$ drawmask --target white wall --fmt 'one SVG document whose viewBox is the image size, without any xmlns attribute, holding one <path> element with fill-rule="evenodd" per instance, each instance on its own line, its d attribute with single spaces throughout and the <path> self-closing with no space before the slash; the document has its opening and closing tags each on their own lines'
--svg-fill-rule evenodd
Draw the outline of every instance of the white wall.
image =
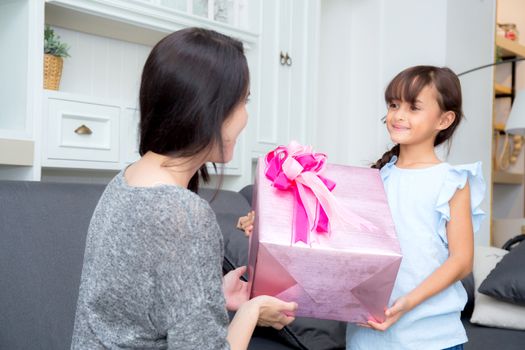
<svg viewBox="0 0 525 350">
<path fill-rule="evenodd" d="M 383 39 L 381 41 L 382 46 L 381 59 L 382 73 L 380 77 L 381 85 L 381 109 L 386 113 L 385 103 L 383 97 L 384 90 L 393 77 L 402 70 L 411 66 L 424 64 L 441 66 L 445 65 L 446 49 L 446 38 L 444 34 L 447 22 L 445 1 L 439 0 L 429 0 L 425 1 L 411 0 L 398 0 L 392 1 L 382 0 L 383 8 L 383 19 L 381 30 Z M 386 128 L 382 127 L 380 131 L 379 156 L 393 146 L 389 138 Z"/>
<path fill-rule="evenodd" d="M 383 95 L 384 89 L 393 76 L 406 67 L 419 64 L 446 65 L 458 72 L 492 61 L 494 16 L 495 7 L 494 0 L 464 0 L 460 1 L 426 0 L 323 0 L 321 9 L 319 86 L 316 147 L 320 150 L 327 152 L 331 161 L 354 165 L 367 166 L 381 156 L 391 145 L 384 126 L 379 121 L 386 111 Z M 464 163 L 481 160 L 486 181 L 490 183 L 491 145 L 492 75 L 491 68 L 482 72 L 462 78 L 464 98 L 464 109 L 468 120 L 458 132 L 449 157 L 450 163 Z M 489 244 L 490 224 L 487 218 L 476 238 L 477 244 Z M 490 190 L 482 206 L 486 212 L 490 212 Z M 466 145 L 476 139 L 476 147 Z"/>
<path fill-rule="evenodd" d="M 492 118 L 493 84 L 493 68 L 488 68 L 471 73 L 461 77 L 463 100 L 463 107 L 465 118 L 455 134 L 449 158 L 450 163 L 466 163 L 478 160 L 483 162 L 483 172 L 487 185 L 487 191 L 482 207 L 487 214 L 482 227 L 476 237 L 478 243 L 490 243 L 491 180 Z M 460 1 L 449 0 L 447 14 L 447 36 L 446 64 L 458 73 L 493 61 L 494 54 L 495 12 L 495 1 L 465 0 Z"/>
<path fill-rule="evenodd" d="M 331 162 L 346 164 L 368 165 L 377 158 L 377 130 L 382 126 L 380 119 L 385 114 L 377 92 L 382 89 L 379 78 L 380 62 L 380 50 L 381 0 L 359 1 L 337 0 L 323 0 L 321 4 L 319 64 L 319 83 L 317 133 L 313 143 L 317 150 L 327 153 Z"/>
<path fill-rule="evenodd" d="M 442 34 L 443 27 L 446 22 L 446 8 L 441 0 L 424 1 L 408 0 L 389 1 L 381 0 L 323 0 L 321 10 L 319 74 L 318 127 L 316 142 L 317 148 L 328 153 L 331 161 L 340 163 L 367 166 L 378 158 L 391 146 L 384 125 L 380 121 L 386 112 L 383 96 L 384 89 L 392 77 L 404 68 L 417 64 L 444 64 L 446 39 Z M 416 13 L 433 15 L 417 16 Z M 433 28 L 442 28 L 441 32 Z"/>
</svg>

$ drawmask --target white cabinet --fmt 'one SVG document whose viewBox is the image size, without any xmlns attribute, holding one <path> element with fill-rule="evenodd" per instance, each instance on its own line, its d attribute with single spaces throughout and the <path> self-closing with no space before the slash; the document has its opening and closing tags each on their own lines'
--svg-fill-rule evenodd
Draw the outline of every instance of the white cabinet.
<svg viewBox="0 0 525 350">
<path fill-rule="evenodd" d="M 0 58 L 0 76 L 10 78 L 9 88 L 1 88 L 0 101 L 4 107 L 0 115 L 0 139 L 6 134 L 35 143 L 35 161 L 30 169 L 32 180 L 39 180 L 46 169 L 109 170 L 115 171 L 138 159 L 138 92 L 142 66 L 153 45 L 166 34 L 185 27 L 196 26 L 213 29 L 236 38 L 243 42 L 251 74 L 252 103 L 248 106 L 251 119 L 248 129 L 238 141 L 234 159 L 224 167 L 225 188 L 239 188 L 252 180 L 252 159 L 292 139 L 309 143 L 309 128 L 316 127 L 305 122 L 313 119 L 314 105 L 316 50 L 318 0 L 48 0 L 44 1 L 12 0 L 0 6 L 0 39 L 12 49 Z M 65 59 L 60 91 L 47 91 L 42 88 L 42 53 L 44 24 L 49 24 L 70 48 L 71 58 Z M 7 172 L 0 166 L 0 179 L 9 177 Z M 288 56 L 281 61 L 280 53 Z"/>
<path fill-rule="evenodd" d="M 302 143 L 311 143 L 310 128 L 315 128 L 307 121 L 313 121 L 316 80 L 317 34 L 318 30 L 317 25 L 318 1 L 290 0 L 265 0 L 262 9 L 262 24 L 260 48 L 261 52 L 261 71 L 260 94 L 261 106 L 255 127 L 254 144 L 252 150 L 252 155 L 260 155 L 281 144 L 287 144 L 290 140 L 294 139 Z"/>
</svg>

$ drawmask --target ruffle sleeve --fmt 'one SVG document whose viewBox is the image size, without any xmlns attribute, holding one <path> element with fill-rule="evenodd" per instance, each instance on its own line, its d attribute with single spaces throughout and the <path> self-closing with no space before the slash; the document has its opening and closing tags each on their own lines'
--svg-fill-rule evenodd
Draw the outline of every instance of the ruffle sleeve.
<svg viewBox="0 0 525 350">
<path fill-rule="evenodd" d="M 471 201 L 471 210 L 473 229 L 474 233 L 478 230 L 485 215 L 480 206 L 485 194 L 486 186 L 482 173 L 481 162 L 475 162 L 477 163 L 453 166 L 449 169 L 442 188 L 439 194 L 436 206 L 436 210 L 438 214 L 438 234 L 443 242 L 448 245 L 446 230 L 446 224 L 450 219 L 450 207 L 449 202 L 458 189 L 463 189 L 467 181 L 469 182 Z"/>
<path fill-rule="evenodd" d="M 382 179 L 383 182 L 387 179 L 391 172 L 393 167 L 395 164 L 397 160 L 397 156 L 394 155 L 387 164 L 384 165 L 380 170 L 380 175 Z"/>
</svg>

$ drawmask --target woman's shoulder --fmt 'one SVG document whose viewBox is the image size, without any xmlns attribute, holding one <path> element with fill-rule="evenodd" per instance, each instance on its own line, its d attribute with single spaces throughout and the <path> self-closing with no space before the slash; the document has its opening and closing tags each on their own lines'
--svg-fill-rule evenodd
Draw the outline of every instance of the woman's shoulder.
<svg viewBox="0 0 525 350">
<path fill-rule="evenodd" d="M 183 187 L 171 184 L 158 184 L 154 186 L 144 187 L 131 186 L 126 181 L 124 175 L 124 171 L 122 171 L 114 177 L 107 186 L 99 202 L 99 206 L 103 207 L 103 212 L 110 212 L 114 210 L 119 212 L 128 211 L 135 213 L 141 212 L 141 216 L 163 221 L 169 221 L 184 217 L 191 219 L 197 220 L 214 215 L 212 210 L 208 202 L 197 194 Z"/>
</svg>

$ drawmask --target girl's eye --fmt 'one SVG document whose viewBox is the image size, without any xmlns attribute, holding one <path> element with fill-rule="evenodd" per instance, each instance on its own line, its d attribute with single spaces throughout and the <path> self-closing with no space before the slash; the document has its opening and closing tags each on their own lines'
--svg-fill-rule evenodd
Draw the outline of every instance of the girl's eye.
<svg viewBox="0 0 525 350">
<path fill-rule="evenodd" d="M 399 106 L 397 105 L 399 104 L 393 102 L 389 103 L 388 108 L 391 109 L 395 109 Z"/>
<path fill-rule="evenodd" d="M 413 105 L 410 107 L 412 111 L 417 111 L 421 109 L 417 107 L 418 106 Z"/>
</svg>

